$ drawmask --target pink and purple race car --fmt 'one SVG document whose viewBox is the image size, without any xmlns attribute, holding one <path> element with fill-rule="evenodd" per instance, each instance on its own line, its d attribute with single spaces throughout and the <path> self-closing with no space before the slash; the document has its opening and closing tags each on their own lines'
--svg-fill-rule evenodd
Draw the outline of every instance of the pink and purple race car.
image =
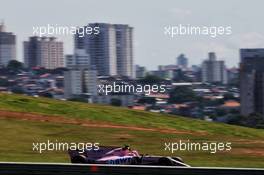
<svg viewBox="0 0 264 175">
<path fill-rule="evenodd" d="M 97 150 L 85 150 L 80 152 L 79 150 L 69 150 L 68 152 L 72 163 L 76 163 L 97 164 L 105 164 L 138 165 L 146 165 L 167 166 L 180 166 L 189 167 L 189 165 L 185 164 L 180 157 L 175 157 L 154 156 L 148 155 L 139 155 L 139 154 L 136 150 L 132 150 L 127 146 L 122 147 L 124 148 L 118 147 L 105 147 L 99 146 L 101 147 Z"/>
</svg>

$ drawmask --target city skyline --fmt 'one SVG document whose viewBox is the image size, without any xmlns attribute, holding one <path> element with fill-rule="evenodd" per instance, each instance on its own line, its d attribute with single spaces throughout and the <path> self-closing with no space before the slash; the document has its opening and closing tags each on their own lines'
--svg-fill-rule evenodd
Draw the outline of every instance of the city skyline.
<svg viewBox="0 0 264 175">
<path fill-rule="evenodd" d="M 197 2 L 187 1 L 183 2 L 167 1 L 167 3 L 157 2 L 153 2 L 150 8 L 147 2 L 130 2 L 114 1 L 110 2 L 104 1 L 97 2 L 87 1 L 64 2 L 63 4 L 49 0 L 40 6 L 37 2 L 29 1 L 30 6 L 20 1 L 11 0 L 3 3 L 0 8 L 1 13 L 0 18 L 4 19 L 8 32 L 13 32 L 17 37 L 17 57 L 20 62 L 23 58 L 22 42 L 32 35 L 33 31 L 33 26 L 41 26 L 49 24 L 54 24 L 70 26 L 83 26 L 95 22 L 103 22 L 115 24 L 128 24 L 134 28 L 134 40 L 135 64 L 145 66 L 149 69 L 156 69 L 158 65 L 175 64 L 175 60 L 177 56 L 183 53 L 189 58 L 190 64 L 200 64 L 207 56 L 207 52 L 216 52 L 220 60 L 224 60 L 229 67 L 238 66 L 240 48 L 259 48 L 264 47 L 264 26 L 257 21 L 264 15 L 261 12 L 261 2 L 257 4 L 235 0 L 230 1 L 212 2 L 205 0 L 203 4 Z M 232 35 L 228 36 L 221 36 L 218 38 L 212 38 L 208 36 L 182 36 L 173 38 L 169 38 L 164 35 L 164 26 L 169 25 L 177 25 L 180 24 L 203 25 L 221 25 L 225 26 L 230 25 L 232 28 Z M 64 42 L 65 54 L 73 54 L 73 36 L 55 36 Z M 254 8 L 254 11 L 247 8 L 249 7 Z M 249 11 L 251 13 L 244 13 Z"/>
</svg>

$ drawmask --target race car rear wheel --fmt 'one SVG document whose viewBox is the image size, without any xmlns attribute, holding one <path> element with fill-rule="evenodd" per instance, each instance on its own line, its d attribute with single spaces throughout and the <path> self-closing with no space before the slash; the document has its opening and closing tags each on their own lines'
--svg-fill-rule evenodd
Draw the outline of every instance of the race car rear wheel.
<svg viewBox="0 0 264 175">
<path fill-rule="evenodd" d="M 86 163 L 86 159 L 85 156 L 81 155 L 80 155 L 73 157 L 71 160 L 72 163 Z"/>
<path fill-rule="evenodd" d="M 163 157 L 158 160 L 158 164 L 162 166 L 173 166 L 173 162 L 169 159 L 167 157 Z"/>
</svg>

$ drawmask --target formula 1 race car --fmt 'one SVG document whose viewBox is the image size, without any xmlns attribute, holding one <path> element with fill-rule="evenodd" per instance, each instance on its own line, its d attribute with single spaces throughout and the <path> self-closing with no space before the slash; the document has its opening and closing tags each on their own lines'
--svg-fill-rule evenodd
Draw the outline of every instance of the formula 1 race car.
<svg viewBox="0 0 264 175">
<path fill-rule="evenodd" d="M 69 150 L 68 152 L 72 163 L 98 164 L 109 164 L 130 165 L 146 165 L 167 166 L 180 166 L 189 167 L 189 165 L 185 164 L 180 157 L 175 157 L 154 156 L 148 155 L 139 155 L 137 151 L 133 150 L 130 149 L 129 146 L 124 146 L 123 148 L 117 147 L 105 147 L 100 146 L 100 148 L 96 150 L 86 150 L 82 151 L 76 150 Z"/>
</svg>

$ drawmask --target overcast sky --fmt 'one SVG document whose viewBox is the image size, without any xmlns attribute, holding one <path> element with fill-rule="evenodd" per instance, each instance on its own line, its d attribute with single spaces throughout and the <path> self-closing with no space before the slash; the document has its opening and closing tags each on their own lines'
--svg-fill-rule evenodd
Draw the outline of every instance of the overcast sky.
<svg viewBox="0 0 264 175">
<path fill-rule="evenodd" d="M 17 36 L 17 54 L 20 61 L 23 57 L 22 50 L 22 42 L 33 34 L 33 26 L 40 26 L 50 24 L 54 24 L 70 26 L 83 26 L 89 23 L 96 22 L 100 22 L 128 24 L 134 28 L 134 45 L 135 63 L 145 66 L 149 69 L 155 69 L 157 65 L 174 64 L 176 57 L 183 52 L 189 59 L 191 64 L 199 64 L 203 59 L 207 58 L 207 52 L 211 51 L 215 51 L 218 58 L 225 60 L 228 66 L 237 66 L 239 59 L 239 48 L 244 47 L 264 47 L 264 13 L 263 9 L 264 5 L 264 0 L 169 0 L 67 0 L 2 0 L 0 4 L 0 19 L 4 19 L 8 31 L 14 32 Z M 215 38 L 207 36 L 185 36 L 170 38 L 164 35 L 164 26 L 171 25 L 178 25 L 181 24 L 189 24 L 195 26 L 232 26 L 232 35 Z M 65 54 L 70 54 L 73 50 L 73 45 L 72 36 L 59 36 L 60 40 L 64 41 Z"/>
</svg>

